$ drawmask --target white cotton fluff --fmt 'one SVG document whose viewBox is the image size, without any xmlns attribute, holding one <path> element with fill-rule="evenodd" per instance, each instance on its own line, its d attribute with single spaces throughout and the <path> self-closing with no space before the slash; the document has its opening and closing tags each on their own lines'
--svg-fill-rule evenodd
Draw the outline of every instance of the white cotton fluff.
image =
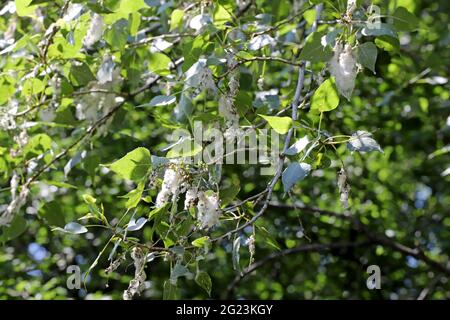
<svg viewBox="0 0 450 320">
<path fill-rule="evenodd" d="M 249 248 L 250 258 L 251 262 L 253 262 L 253 258 L 255 254 L 256 249 L 255 244 L 255 237 L 253 233 L 246 241 L 245 243 L 248 247 Z"/>
<path fill-rule="evenodd" d="M 350 16 L 352 13 L 353 15 L 353 13 L 357 6 L 357 1 L 355 0 L 348 0 L 347 3 L 347 7 L 346 14 Z"/>
<path fill-rule="evenodd" d="M 355 84 L 356 77 L 358 72 L 357 62 L 350 45 L 346 44 L 344 48 L 341 43 L 337 43 L 334 49 L 334 54 L 332 58 L 329 63 L 329 69 L 331 74 L 336 80 L 336 84 L 339 92 L 349 100 L 350 100 Z"/>
<path fill-rule="evenodd" d="M 211 16 L 204 14 L 200 14 L 195 16 L 190 20 L 189 25 L 189 27 L 197 31 L 201 30 L 204 27 L 213 22 Z"/>
<path fill-rule="evenodd" d="M 29 139 L 28 133 L 26 128 L 22 128 L 21 132 L 17 135 L 14 136 L 14 141 L 18 144 L 19 148 L 24 148 L 27 143 L 28 143 Z"/>
<path fill-rule="evenodd" d="M 182 181 L 183 180 L 181 175 L 178 170 L 177 170 L 170 168 L 166 169 L 164 176 L 163 187 L 163 188 L 168 189 L 173 194 L 177 193 L 178 188 Z"/>
<path fill-rule="evenodd" d="M 270 36 L 266 34 L 262 34 L 262 35 L 257 36 L 250 40 L 249 45 L 249 50 L 255 51 L 260 49 L 268 45 L 274 46 L 276 43 L 275 39 Z"/>
<path fill-rule="evenodd" d="M 238 94 L 239 89 L 240 85 L 239 80 L 239 75 L 237 70 L 235 69 L 230 73 L 229 82 L 230 95 L 235 96 Z"/>
<path fill-rule="evenodd" d="M 130 281 L 128 289 L 124 291 L 123 296 L 123 300 L 132 300 L 134 296 L 139 295 L 146 288 L 144 283 L 146 279 L 146 275 L 144 269 L 146 261 L 146 256 L 142 250 L 138 247 L 134 247 L 131 252 L 131 256 L 134 262 L 135 274 L 134 278 Z"/>
<path fill-rule="evenodd" d="M 215 84 L 213 76 L 211 71 L 208 67 L 206 63 L 206 59 L 201 58 L 195 63 L 187 70 L 185 74 L 186 80 L 186 84 L 191 87 L 202 89 L 207 89 L 211 91 L 215 92 L 217 88 Z"/>
<path fill-rule="evenodd" d="M 17 192 L 19 187 L 20 179 L 19 175 L 14 171 L 12 176 L 10 182 L 11 201 L 4 211 L 0 215 L 0 227 L 9 225 L 13 219 L 15 215 L 21 208 L 25 204 L 29 194 L 29 190 L 26 186 L 22 186 L 22 189 L 18 195 Z"/>
<path fill-rule="evenodd" d="M 164 175 L 163 182 L 161 189 L 157 196 L 156 203 L 156 207 L 159 208 L 163 207 L 173 196 L 178 196 L 180 189 L 183 185 L 183 178 L 179 171 L 171 168 L 167 168 Z"/>
<path fill-rule="evenodd" d="M 113 81 L 113 73 L 115 66 L 112 56 L 106 54 L 103 58 L 102 63 L 99 68 L 97 74 L 97 79 L 99 84 L 105 84 L 105 83 Z"/>
<path fill-rule="evenodd" d="M 94 14 L 92 18 L 90 26 L 83 41 L 83 45 L 88 48 L 92 47 L 94 44 L 100 40 L 103 34 L 104 28 L 104 23 L 103 18 L 102 16 L 98 14 Z"/>
<path fill-rule="evenodd" d="M 234 124 L 239 122 L 239 117 L 236 110 L 233 105 L 232 97 L 224 94 L 220 96 L 219 103 L 219 114 L 222 115 L 230 126 Z"/>
<path fill-rule="evenodd" d="M 239 137 L 243 135 L 244 133 L 244 131 L 240 128 L 238 123 L 236 123 L 226 129 L 223 135 L 224 138 L 227 143 L 234 143 L 235 139 L 237 141 Z"/>
<path fill-rule="evenodd" d="M 56 113 L 54 109 L 50 107 L 43 109 L 40 110 L 39 115 L 42 121 L 47 122 L 52 122 L 56 117 Z"/>
<path fill-rule="evenodd" d="M 158 208 L 160 208 L 164 206 L 170 199 L 171 195 L 170 191 L 166 189 L 160 189 L 162 190 L 158 193 L 155 206 Z"/>
<path fill-rule="evenodd" d="M 197 218 L 200 223 L 201 229 L 207 229 L 212 227 L 218 223 L 221 213 L 219 201 L 217 194 L 208 195 L 204 192 L 198 192 L 198 202 L 197 206 L 198 212 Z"/>
<path fill-rule="evenodd" d="M 0 129 L 5 130 L 12 130 L 17 128 L 17 126 L 14 117 L 7 111 L 1 110 L 4 108 L 0 108 Z"/>
<path fill-rule="evenodd" d="M 93 81 L 88 84 L 85 91 L 93 91 L 90 93 L 81 95 L 76 98 L 76 117 L 80 120 L 87 120 L 90 122 L 94 122 L 106 115 L 115 107 L 117 101 L 115 101 L 121 97 L 117 97 L 113 92 L 118 85 L 119 87 L 123 80 L 120 76 L 120 68 L 113 69 L 111 80 L 100 84 L 98 81 Z M 103 91 L 111 91 L 109 92 L 101 92 Z"/>
<path fill-rule="evenodd" d="M 198 199 L 198 190 L 195 188 L 191 188 L 193 189 L 188 189 L 185 195 L 185 199 L 184 208 L 185 210 L 189 210 L 190 208 L 194 207 Z"/>
</svg>

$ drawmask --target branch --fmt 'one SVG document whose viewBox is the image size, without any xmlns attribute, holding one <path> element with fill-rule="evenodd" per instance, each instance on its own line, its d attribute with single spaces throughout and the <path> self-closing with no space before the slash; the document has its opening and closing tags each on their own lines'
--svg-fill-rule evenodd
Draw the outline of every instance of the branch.
<svg viewBox="0 0 450 320">
<path fill-rule="evenodd" d="M 160 39 L 180 38 L 185 37 L 194 37 L 197 35 L 193 33 L 178 33 L 176 34 L 164 34 L 155 36 L 151 36 L 147 38 L 137 42 L 132 43 L 127 46 L 131 48 L 144 45 L 151 43 L 153 40 Z"/>
<path fill-rule="evenodd" d="M 406 256 L 411 256 L 422 261 L 430 267 L 449 276 L 450 276 L 450 268 L 446 265 L 439 262 L 427 256 L 425 252 L 419 248 L 412 248 L 398 242 L 384 235 L 381 235 L 373 232 L 356 217 L 357 216 L 341 213 L 300 205 L 290 205 L 274 203 L 270 203 L 271 206 L 289 209 L 298 209 L 306 212 L 323 214 L 346 220 L 353 223 L 354 229 L 364 234 L 372 241 L 381 245 L 387 246 L 395 251 L 399 252 Z"/>
<path fill-rule="evenodd" d="M 47 65 L 47 58 L 48 50 L 53 41 L 53 39 L 58 31 L 59 31 L 61 27 L 55 23 L 52 23 L 46 33 L 48 33 L 47 37 L 45 38 L 41 52 L 41 57 L 45 65 L 46 63 Z M 59 17 L 60 19 L 63 18 L 66 13 L 70 3 L 70 0 L 66 0 L 60 12 Z M 49 29 L 52 28 L 51 30 Z"/>
<path fill-rule="evenodd" d="M 287 249 L 271 254 L 247 267 L 242 273 L 237 275 L 227 288 L 226 294 L 229 295 L 243 278 L 244 278 L 256 270 L 272 260 L 276 260 L 285 256 L 305 252 L 317 252 L 334 250 L 339 249 L 351 248 L 360 247 L 368 244 L 370 242 L 344 242 L 340 243 L 320 244 L 308 244 L 299 246 L 291 249 Z"/>
<path fill-rule="evenodd" d="M 298 63 L 298 62 L 291 61 L 281 58 L 277 57 L 263 56 L 254 56 L 256 57 L 248 58 L 239 58 L 242 59 L 238 61 L 232 66 L 224 73 L 216 77 L 220 79 L 225 77 L 234 70 L 243 64 L 250 62 L 259 61 L 273 61 L 282 63 L 294 66 L 300 67 L 304 64 L 302 62 Z"/>
<path fill-rule="evenodd" d="M 269 33 L 280 28 L 280 27 L 293 21 L 294 20 L 298 17 L 302 15 L 307 11 L 309 10 L 314 6 L 308 6 L 308 7 L 304 9 L 283 21 L 282 21 L 275 25 L 268 28 L 268 29 L 257 32 L 253 34 L 253 37 L 259 36 L 264 34 Z"/>
</svg>

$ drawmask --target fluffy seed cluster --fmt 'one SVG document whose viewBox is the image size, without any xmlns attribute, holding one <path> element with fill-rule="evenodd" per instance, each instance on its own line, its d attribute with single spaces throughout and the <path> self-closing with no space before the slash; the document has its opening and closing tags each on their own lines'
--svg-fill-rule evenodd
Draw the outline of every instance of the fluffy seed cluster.
<svg viewBox="0 0 450 320">
<path fill-rule="evenodd" d="M 19 184 L 20 182 L 20 177 L 15 171 L 10 181 L 11 201 L 4 211 L 0 215 L 0 226 L 9 225 L 15 215 L 25 203 L 28 197 L 29 193 L 29 189 L 23 186 L 21 191 L 18 193 Z"/>
<path fill-rule="evenodd" d="M 172 166 L 167 168 L 164 174 L 163 183 L 160 191 L 157 196 L 156 203 L 156 207 L 160 208 L 170 201 L 178 198 L 179 194 L 184 192 L 186 188 L 186 179 L 181 170 L 181 169 L 175 166 Z"/>
<path fill-rule="evenodd" d="M 157 208 L 161 208 L 170 201 L 177 201 L 180 194 L 185 194 L 184 209 L 188 210 L 193 208 L 197 208 L 197 219 L 202 229 L 207 229 L 212 227 L 218 223 L 221 213 L 219 196 L 215 193 L 210 191 L 206 192 L 201 190 L 197 187 L 193 187 L 191 179 L 186 172 L 177 165 L 172 164 L 165 170 L 162 186 L 160 192 L 158 193 L 155 205 Z"/>
<path fill-rule="evenodd" d="M 188 189 L 185 195 L 185 199 L 184 208 L 186 210 L 188 210 L 194 207 L 198 204 L 198 192 L 197 188 L 190 188 L 192 189 Z"/>
<path fill-rule="evenodd" d="M 239 115 L 234 105 L 234 100 L 239 90 L 239 73 L 237 67 L 237 63 L 233 55 L 229 52 L 227 59 L 227 64 L 229 69 L 232 70 L 229 75 L 229 80 L 228 84 L 229 88 L 229 92 L 220 96 L 219 103 L 219 114 L 223 116 L 226 122 L 226 128 L 224 133 L 224 137 L 226 141 L 230 141 L 236 138 L 240 134 L 239 121 Z"/>
<path fill-rule="evenodd" d="M 347 3 L 347 8 L 346 12 L 347 16 L 351 16 L 355 10 L 357 6 L 357 1 L 355 0 L 348 0 Z"/>
<path fill-rule="evenodd" d="M 207 229 L 212 227 L 218 223 L 221 214 L 219 197 L 215 193 L 208 195 L 205 192 L 201 191 L 197 194 L 198 198 L 198 202 L 197 207 L 198 213 L 197 218 L 199 221 L 202 229 Z"/>
<path fill-rule="evenodd" d="M 13 138 L 14 140 L 17 144 L 19 148 L 19 150 L 23 149 L 28 142 L 29 140 L 28 132 L 27 132 L 26 128 L 22 128 L 19 134 L 15 135 Z"/>
<path fill-rule="evenodd" d="M 12 130 L 16 128 L 17 126 L 15 120 L 13 116 L 10 112 L 9 110 L 2 110 L 8 108 L 0 108 L 0 129 L 5 130 Z"/>
<path fill-rule="evenodd" d="M 206 89 L 210 92 L 216 92 L 217 88 L 211 71 L 207 65 L 207 59 L 201 58 L 188 69 L 185 74 L 186 79 L 185 84 L 192 88 L 196 88 L 197 90 L 201 90 Z"/>
<path fill-rule="evenodd" d="M 346 171 L 342 167 L 338 174 L 338 182 L 337 182 L 340 195 L 340 200 L 341 204 L 344 209 L 348 209 L 349 207 L 349 202 L 348 204 L 350 190 L 350 186 L 347 181 L 347 176 Z"/>
<path fill-rule="evenodd" d="M 134 262 L 135 274 L 134 278 L 130 281 L 128 289 L 124 291 L 123 296 L 123 300 L 130 300 L 136 295 L 140 294 L 144 288 L 144 283 L 146 279 L 146 275 L 144 271 L 144 268 L 146 260 L 146 256 L 142 250 L 138 247 L 134 247 L 131 252 L 131 256 Z"/>
<path fill-rule="evenodd" d="M 58 75 L 54 75 L 49 82 L 51 87 L 52 87 L 53 93 L 51 101 L 48 107 L 46 108 L 41 109 L 40 113 L 40 117 L 42 121 L 47 122 L 52 122 L 56 117 L 56 109 L 58 108 L 60 99 L 61 97 L 61 79 Z"/>
<path fill-rule="evenodd" d="M 234 125 L 239 122 L 239 116 L 233 104 L 233 97 L 230 95 L 226 94 L 222 94 L 220 97 L 219 102 L 219 113 L 224 117 L 226 121 L 227 127 L 230 127 Z"/>
<path fill-rule="evenodd" d="M 90 26 L 84 39 L 83 40 L 83 45 L 88 48 L 90 48 L 101 39 L 104 29 L 105 25 L 102 16 L 98 14 L 94 14 L 92 18 Z"/>
<path fill-rule="evenodd" d="M 348 44 L 336 43 L 334 50 L 334 54 L 332 58 L 329 63 L 329 68 L 331 75 L 335 77 L 337 87 L 340 93 L 344 96 L 350 101 L 355 84 L 356 77 L 358 72 L 358 68 L 356 59 L 351 46 Z"/>
<path fill-rule="evenodd" d="M 94 122 L 108 114 L 122 98 L 118 97 L 114 94 L 114 90 L 121 85 L 122 79 L 120 76 L 120 68 L 113 69 L 108 67 L 104 67 L 104 64 L 109 64 L 109 60 L 105 60 L 99 70 L 105 70 L 107 71 L 102 71 L 101 76 L 97 81 L 92 81 L 87 85 L 86 89 L 89 93 L 78 96 L 76 100 L 76 117 L 80 120 L 86 120 L 90 122 Z M 107 121 L 104 126 L 101 127 L 104 131 L 107 126 L 108 122 Z M 105 76 L 104 72 L 109 72 L 109 74 Z M 110 117 L 109 122 L 113 120 Z"/>
<path fill-rule="evenodd" d="M 250 263 L 252 263 L 253 262 L 256 248 L 255 247 L 255 237 L 253 233 L 246 241 L 245 244 L 248 246 L 250 255 Z"/>
</svg>

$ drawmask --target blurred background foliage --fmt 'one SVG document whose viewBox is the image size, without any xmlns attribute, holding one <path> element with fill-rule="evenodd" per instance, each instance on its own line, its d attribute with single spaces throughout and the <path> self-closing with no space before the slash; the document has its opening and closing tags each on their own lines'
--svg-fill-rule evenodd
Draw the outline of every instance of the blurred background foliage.
<svg viewBox="0 0 450 320">
<path fill-rule="evenodd" d="M 350 102 L 342 99 L 339 108 L 325 115 L 322 124 L 324 129 L 334 134 L 351 134 L 357 130 L 371 131 L 385 153 L 350 154 L 345 145 L 338 146 L 336 154 L 330 150 L 325 154 L 332 160 L 329 167 L 316 169 L 310 177 L 295 185 L 290 196 L 283 196 L 281 182 L 276 185 L 272 204 L 257 224 L 255 262 L 274 256 L 241 280 L 233 269 L 230 239 L 214 245 L 199 265 L 212 276 L 212 298 L 281 299 L 415 299 L 421 296 L 431 299 L 450 299 L 449 275 L 419 258 L 369 238 L 367 231 L 411 248 L 421 248 L 426 256 L 448 267 L 450 260 L 450 231 L 449 156 L 445 151 L 450 142 L 449 65 L 449 21 L 450 5 L 448 1 L 397 0 L 393 1 L 374 1 L 388 17 L 399 6 L 404 6 L 418 18 L 418 29 L 412 32 L 399 32 L 399 44 L 379 49 L 375 75 L 369 69 L 359 74 L 354 94 Z M 52 232 L 52 226 L 62 226 L 86 214 L 89 210 L 81 195 L 91 194 L 104 205 L 106 216 L 111 220 L 121 217 L 126 199 L 117 198 L 135 187 L 99 165 L 112 162 L 137 147 L 145 147 L 160 157 L 172 122 L 172 108 L 140 109 L 134 106 L 147 102 L 160 91 L 162 86 L 133 98 L 116 114 L 105 135 L 96 136 L 77 150 L 88 150 L 87 157 L 65 175 L 62 169 L 70 158 L 63 159 L 30 188 L 32 197 L 20 211 L 27 228 L 12 240 L 4 241 L 0 248 L 0 299 L 120 299 L 135 271 L 129 260 L 109 276 L 105 272 L 107 255 L 102 257 L 88 278 L 86 289 L 68 290 L 66 266 L 78 264 L 85 273 L 111 236 L 102 229 L 90 228 L 87 234 L 74 235 Z M 67 92 L 61 101 L 65 111 L 59 112 L 54 125 L 40 125 L 29 129 L 30 134 L 47 133 L 60 150 L 70 144 L 82 126 L 74 117 L 73 97 Z M 264 189 L 270 177 L 260 176 L 258 167 L 247 165 L 224 165 L 222 185 L 238 180 L 240 187 L 237 199 L 244 199 Z M 264 90 L 279 89 L 280 105 L 259 107 L 280 109 L 290 103 L 297 78 L 291 66 L 267 62 L 264 77 Z M 139 29 L 150 28 L 146 36 L 168 33 L 168 20 L 173 9 L 188 5 L 183 1 L 159 2 L 155 0 L 139 11 L 143 19 Z M 148 47 L 126 48 L 116 53 L 125 80 L 122 91 L 128 92 L 140 87 L 148 66 L 133 65 L 132 55 L 137 55 L 137 62 L 149 59 Z M 273 25 L 298 9 L 298 2 L 257 0 L 235 24 L 243 24 L 264 13 Z M 260 111 L 252 105 L 262 69 L 262 63 L 248 65 L 241 76 L 240 108 L 245 109 L 251 122 Z M 160 258 L 146 265 L 147 282 L 141 299 L 162 298 L 163 286 L 170 273 L 169 265 Z M 46 30 L 35 30 L 36 18 L 20 17 L 15 13 L 4 13 L 0 18 L 0 34 L 5 33 L 12 21 L 17 23 L 14 40 L 28 34 L 23 46 L 36 47 L 39 39 L 33 36 Z M 6 104 L 9 90 L 5 74 L 8 69 L 18 70 L 33 67 L 33 49 L 27 49 L 22 60 L 0 56 L 1 75 L 0 104 Z M 337 154 L 345 163 L 351 188 L 350 204 L 351 218 L 343 217 L 336 181 L 340 166 Z M 7 188 L 13 164 L 7 163 L 6 154 L 11 142 L 5 132 L 0 132 L 0 187 Z M 41 14 L 41 23 L 46 27 L 56 20 L 63 2 L 36 2 Z M 209 296 L 191 279 L 179 278 L 179 297 L 201 299 Z M 311 250 L 289 254 L 286 250 L 310 244 L 331 244 L 343 242 L 364 242 L 359 246 L 326 250 Z M 381 290 L 367 290 L 368 265 L 379 265 L 382 273 Z M 299 53 L 295 44 L 283 43 L 277 48 L 287 60 Z M 295 29 L 304 20 L 300 17 L 285 27 L 299 39 L 303 37 L 301 28 Z M 95 71 L 101 61 L 97 55 L 87 52 L 83 59 Z M 195 108 L 215 108 L 215 101 L 208 101 L 201 96 L 195 102 Z M 228 221 L 211 231 L 213 236 L 220 235 L 234 227 Z M 186 54 L 183 47 L 175 46 L 167 52 L 172 60 Z M 144 241 L 150 237 L 149 228 L 145 227 L 132 235 Z M 248 248 L 241 246 L 241 264 L 244 268 L 249 262 Z M 314 123 L 318 119 L 303 110 L 299 116 Z M 0 204 L 8 203 L 9 192 L 1 189 Z M 329 6 L 325 4 L 324 20 L 333 19 Z M 152 209 L 144 203 L 139 208 L 144 216 Z M 54 59 L 70 59 L 80 53 L 74 52 Z M 324 63 L 313 64 L 312 71 L 321 71 Z M 242 234 L 243 244 L 251 231 L 246 229 Z M 182 83 L 177 83 L 174 92 L 182 89 Z M 354 225 L 353 216 L 363 225 Z M 154 199 L 157 193 L 154 189 L 149 193 Z M 291 208 L 296 204 L 307 209 Z M 227 1 L 236 8 L 235 1 Z M 189 41 L 182 37 L 182 45 Z"/>
</svg>

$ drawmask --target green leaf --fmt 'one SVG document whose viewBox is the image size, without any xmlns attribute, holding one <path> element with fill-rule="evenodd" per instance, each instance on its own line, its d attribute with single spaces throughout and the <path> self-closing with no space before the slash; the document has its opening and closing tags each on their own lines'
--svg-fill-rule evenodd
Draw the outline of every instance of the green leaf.
<svg viewBox="0 0 450 320">
<path fill-rule="evenodd" d="M 52 185 L 60 188 L 77 189 L 77 187 L 71 184 L 65 182 L 50 180 L 40 180 L 40 181 L 49 185 Z"/>
<path fill-rule="evenodd" d="M 92 81 L 96 79 L 87 64 L 78 62 L 74 63 L 72 63 L 70 70 L 69 78 L 71 83 L 76 86 L 83 86 L 87 85 L 90 81 Z"/>
<path fill-rule="evenodd" d="M 127 209 L 131 209 L 136 207 L 139 203 L 141 199 L 145 184 L 142 180 L 138 185 L 137 188 L 132 190 L 125 195 L 119 197 L 123 198 L 127 198 L 128 199 L 125 205 Z"/>
<path fill-rule="evenodd" d="M 311 170 L 311 166 L 306 163 L 302 163 L 294 162 L 289 164 L 289 165 L 284 171 L 282 175 L 282 182 L 284 189 L 285 192 L 287 192 L 299 181 L 303 180 L 309 174 Z"/>
<path fill-rule="evenodd" d="M 32 0 L 30 4 L 31 5 L 41 4 L 50 2 L 51 1 L 53 0 Z"/>
<path fill-rule="evenodd" d="M 38 213 L 39 217 L 44 218 L 42 219 L 46 220 L 47 224 L 51 226 L 64 227 L 65 223 L 65 218 L 64 213 L 62 210 L 61 204 L 57 201 L 56 200 L 44 204 L 39 210 Z"/>
<path fill-rule="evenodd" d="M 306 21 L 309 24 L 307 25 L 312 25 L 314 23 L 317 13 L 315 9 L 316 8 L 312 8 L 312 9 L 307 10 L 303 13 L 303 17 Z"/>
<path fill-rule="evenodd" d="M 209 296 L 211 296 L 212 282 L 210 277 L 208 273 L 204 271 L 200 271 L 196 273 L 195 281 L 196 283 L 207 292 Z"/>
<path fill-rule="evenodd" d="M 275 238 L 264 226 L 259 226 L 260 222 L 258 222 L 257 221 L 256 226 L 260 232 L 258 234 L 264 239 L 265 243 L 277 250 L 280 251 L 281 251 L 281 247 L 280 245 Z"/>
<path fill-rule="evenodd" d="M 170 278 L 170 282 L 175 285 L 176 285 L 178 278 L 184 276 L 188 276 L 190 273 L 188 268 L 180 263 L 181 262 L 177 262 L 171 271 Z"/>
<path fill-rule="evenodd" d="M 137 231 L 143 228 L 147 221 L 147 219 L 143 217 L 142 217 L 137 220 L 136 221 L 133 217 L 128 224 L 127 229 L 129 231 Z"/>
<path fill-rule="evenodd" d="M 29 158 L 31 157 L 35 157 L 40 155 L 51 149 L 51 145 L 52 141 L 50 137 L 46 134 L 41 133 L 33 136 L 30 138 L 27 144 L 24 148 L 23 151 L 25 155 Z"/>
<path fill-rule="evenodd" d="M 324 81 L 315 92 L 311 99 L 311 110 L 317 110 L 320 112 L 325 112 L 330 111 L 336 108 L 339 104 L 339 97 L 334 81 L 335 80 L 331 78 Z"/>
<path fill-rule="evenodd" d="M 377 48 L 374 43 L 370 42 L 365 42 L 357 47 L 357 52 L 358 62 L 365 67 L 369 69 L 374 73 L 375 73 L 375 66 L 377 58 L 377 52 L 378 54 Z"/>
<path fill-rule="evenodd" d="M 232 17 L 230 13 L 221 5 L 220 4 L 216 4 L 213 16 L 215 26 L 222 26 L 226 23 L 230 21 L 232 21 Z"/>
<path fill-rule="evenodd" d="M 128 14 L 139 11 L 139 10 L 144 8 L 148 8 L 148 6 L 145 2 L 145 0 L 121 0 L 120 7 L 118 8 L 116 12 L 119 12 L 128 16 Z"/>
<path fill-rule="evenodd" d="M 143 147 L 139 147 L 128 153 L 123 157 L 108 166 L 110 170 L 111 170 L 120 176 L 125 179 L 136 181 L 143 179 L 146 175 L 148 171 L 151 166 L 151 158 L 149 150 Z"/>
<path fill-rule="evenodd" d="M 15 91 L 14 85 L 6 84 L 2 84 L 4 85 L 0 85 L 0 105 L 2 105 L 9 101 L 10 98 L 14 95 Z"/>
<path fill-rule="evenodd" d="M 241 188 L 239 184 L 239 181 L 234 181 L 231 185 L 227 187 L 220 190 L 221 207 L 223 208 L 225 207 L 234 200 L 239 193 Z"/>
<path fill-rule="evenodd" d="M 308 36 L 306 40 L 305 45 L 302 50 L 299 57 L 301 59 L 310 61 L 314 63 L 317 62 L 325 62 L 329 60 L 332 55 L 332 51 L 329 45 L 325 47 L 322 44 L 322 37 L 327 34 L 324 32 L 314 32 Z"/>
<path fill-rule="evenodd" d="M 393 15 L 393 22 L 394 26 L 397 31 L 412 31 L 418 28 L 419 23 L 419 19 L 405 8 L 406 7 L 398 7 L 395 11 Z"/>
<path fill-rule="evenodd" d="M 88 156 L 88 157 L 83 160 L 82 165 L 83 169 L 86 171 L 93 181 L 94 181 L 96 169 L 100 163 L 100 156 L 95 154 L 95 155 Z"/>
<path fill-rule="evenodd" d="M 95 204 L 97 200 L 92 196 L 88 194 L 83 194 L 85 195 L 82 195 L 83 200 L 88 204 Z"/>
<path fill-rule="evenodd" d="M 292 126 L 293 123 L 291 118 L 289 117 L 268 116 L 259 114 L 262 118 L 266 120 L 268 123 L 277 133 L 282 134 L 286 134 Z"/>
<path fill-rule="evenodd" d="M 400 44 L 399 39 L 388 36 L 378 36 L 375 40 L 375 42 L 376 46 L 386 51 L 391 52 L 398 52 L 400 48 Z"/>
<path fill-rule="evenodd" d="M 206 44 L 204 39 L 202 35 L 198 35 L 195 39 L 187 41 L 182 47 L 183 51 L 184 61 L 182 67 L 183 72 L 186 72 L 193 64 L 197 62 L 201 54 L 205 52 L 203 49 Z"/>
<path fill-rule="evenodd" d="M 122 19 L 116 22 L 109 28 L 107 30 L 104 37 L 105 41 L 114 49 L 123 50 L 128 40 L 129 32 L 128 20 Z"/>
<path fill-rule="evenodd" d="M 203 150 L 202 146 L 196 142 L 190 139 L 184 139 L 179 143 L 173 146 L 173 148 L 169 150 L 166 156 L 166 157 L 170 159 L 175 158 L 192 157 L 196 155 Z"/>
<path fill-rule="evenodd" d="M 315 170 L 320 169 L 324 169 L 330 167 L 331 163 L 331 159 L 323 153 L 321 152 L 322 153 L 318 153 L 314 162 L 314 168 Z"/>
<path fill-rule="evenodd" d="M 203 236 L 203 237 L 196 239 L 193 242 L 192 240 L 192 245 L 199 248 L 203 248 L 204 247 L 210 243 L 210 238 L 207 236 Z"/>
<path fill-rule="evenodd" d="M 52 231 L 60 231 L 65 233 L 76 234 L 82 234 L 88 232 L 88 229 L 82 225 L 78 223 L 74 222 L 70 222 L 64 226 L 64 228 L 57 227 L 57 228 L 52 229 Z"/>
<path fill-rule="evenodd" d="M 87 3 L 87 7 L 92 11 L 99 14 L 103 14 L 114 13 L 110 9 L 97 3 Z"/>
<path fill-rule="evenodd" d="M 18 16 L 29 16 L 33 15 L 35 10 L 36 10 L 37 6 L 33 5 L 32 7 L 31 4 L 32 0 L 15 0 L 16 10 Z"/>
<path fill-rule="evenodd" d="M 170 31 L 171 31 L 180 27 L 181 27 L 183 21 L 184 11 L 179 9 L 176 9 L 172 11 L 170 25 Z"/>
<path fill-rule="evenodd" d="M 120 2 L 120 6 L 114 10 L 116 12 L 106 15 L 105 18 L 105 22 L 108 24 L 112 24 L 121 19 L 128 19 L 130 14 L 137 12 L 142 9 L 144 8 L 148 8 L 148 6 L 145 2 L 144 0 L 121 0 Z M 117 7 L 117 5 L 114 6 Z"/>
<path fill-rule="evenodd" d="M 171 61 L 169 57 L 162 53 L 153 53 L 149 56 L 148 65 L 149 70 L 159 75 L 160 75 L 164 76 L 170 74 L 169 68 L 171 63 Z"/>
<path fill-rule="evenodd" d="M 129 30 L 129 34 L 132 36 L 136 36 L 137 32 L 138 32 L 141 21 L 141 14 L 137 12 L 134 12 L 130 14 Z"/>
<path fill-rule="evenodd" d="M 0 242 L 4 242 L 9 241 L 21 235 L 25 231 L 27 227 L 27 223 L 25 219 L 20 215 L 16 215 L 13 219 L 8 227 L 4 227 L 0 229 L 3 231 L 2 235 L 0 237 Z"/>
<path fill-rule="evenodd" d="M 392 26 L 388 24 L 384 23 L 380 23 L 378 24 L 364 27 L 361 32 L 364 36 L 380 36 L 384 35 L 396 38 L 398 38 L 398 36 L 396 32 Z"/>
<path fill-rule="evenodd" d="M 172 104 L 176 102 L 176 97 L 172 95 L 167 96 L 161 95 L 153 97 L 150 102 L 136 107 L 153 107 L 164 106 Z"/>
<path fill-rule="evenodd" d="M 42 92 L 45 88 L 45 84 L 40 80 L 36 78 L 32 78 L 24 81 L 24 83 L 21 94 L 26 97 L 34 95 Z"/>
<path fill-rule="evenodd" d="M 303 136 L 305 137 L 301 138 L 298 140 L 287 149 L 285 153 L 287 155 L 293 156 L 299 153 L 304 150 L 310 141 L 309 140 L 308 136 Z"/>
<path fill-rule="evenodd" d="M 167 203 L 163 206 L 158 208 L 153 209 L 149 214 L 149 219 L 154 217 L 156 218 L 161 215 L 167 212 L 168 207 L 170 204 L 171 203 Z"/>
<path fill-rule="evenodd" d="M 163 295 L 163 300 L 176 300 L 177 298 L 178 289 L 176 285 L 172 284 L 171 281 L 167 280 L 164 282 Z"/>
</svg>

